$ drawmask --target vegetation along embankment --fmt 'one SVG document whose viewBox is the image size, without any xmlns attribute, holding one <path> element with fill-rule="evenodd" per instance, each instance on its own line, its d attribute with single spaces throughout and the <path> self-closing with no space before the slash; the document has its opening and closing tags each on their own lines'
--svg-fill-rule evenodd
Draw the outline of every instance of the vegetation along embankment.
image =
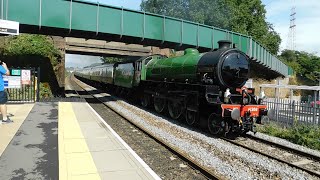
<svg viewBox="0 0 320 180">
<path fill-rule="evenodd" d="M 58 74 L 64 66 L 61 62 L 62 56 L 58 49 L 54 45 L 53 40 L 49 36 L 39 35 L 22 34 L 18 36 L 9 36 L 0 38 L 0 56 L 2 60 L 8 64 L 8 67 L 33 67 L 35 68 L 40 67 L 41 71 L 40 76 L 40 98 L 46 98 L 51 97 L 60 93 L 60 91 L 56 76 L 57 72 Z"/>
<path fill-rule="evenodd" d="M 297 144 L 311 148 L 311 149 L 320 150 L 320 128 L 317 126 L 312 126 L 297 124 L 288 128 L 282 127 L 274 123 L 269 123 L 271 124 L 267 124 L 258 127 L 258 131 L 273 136 L 281 138 L 286 139 L 291 142 Z"/>
</svg>

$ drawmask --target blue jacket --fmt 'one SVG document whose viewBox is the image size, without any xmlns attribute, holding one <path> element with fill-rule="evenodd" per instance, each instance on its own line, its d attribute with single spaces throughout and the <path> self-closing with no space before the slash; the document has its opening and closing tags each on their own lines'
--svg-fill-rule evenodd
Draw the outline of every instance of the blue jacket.
<svg viewBox="0 0 320 180">
<path fill-rule="evenodd" d="M 3 75 L 5 75 L 7 71 L 6 70 L 3 66 L 0 65 L 0 77 L 1 75 L 0 80 L 0 91 L 4 91 L 4 86 Z"/>
</svg>

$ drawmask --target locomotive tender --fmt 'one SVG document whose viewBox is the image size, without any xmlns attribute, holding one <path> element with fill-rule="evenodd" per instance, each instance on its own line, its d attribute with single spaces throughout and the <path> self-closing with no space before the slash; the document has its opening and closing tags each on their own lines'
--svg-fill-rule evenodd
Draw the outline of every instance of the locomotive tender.
<svg viewBox="0 0 320 180">
<path fill-rule="evenodd" d="M 231 43 L 228 41 L 219 41 L 219 48 L 207 53 L 199 53 L 198 50 L 189 48 L 184 51 L 184 56 L 168 58 L 160 55 L 153 55 L 142 58 L 133 62 L 121 62 L 113 64 L 105 64 L 97 66 L 85 68 L 75 72 L 75 76 L 85 79 L 100 83 L 111 89 L 116 89 L 116 93 L 121 94 L 125 94 L 139 98 L 143 107 L 153 106 L 156 111 L 160 113 L 168 112 L 171 118 L 176 119 L 180 119 L 184 118 L 189 125 L 198 124 L 204 124 L 212 134 L 225 134 L 229 132 L 244 133 L 250 131 L 255 132 L 254 123 L 261 121 L 261 117 L 267 114 L 267 106 L 260 104 L 261 100 L 254 95 L 254 89 L 243 87 L 248 79 L 250 69 L 248 56 L 242 52 L 235 48 L 231 48 Z"/>
</svg>

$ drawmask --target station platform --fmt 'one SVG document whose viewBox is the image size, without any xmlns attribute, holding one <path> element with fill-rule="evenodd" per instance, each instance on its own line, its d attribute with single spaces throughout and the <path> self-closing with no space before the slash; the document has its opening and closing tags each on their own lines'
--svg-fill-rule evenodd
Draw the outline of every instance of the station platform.
<svg viewBox="0 0 320 180">
<path fill-rule="evenodd" d="M 7 124 L 3 123 L 0 126 L 0 179 L 58 179 L 63 180 L 84 179 L 88 180 L 103 179 L 160 179 L 158 175 L 150 168 L 92 108 L 87 102 L 40 102 L 33 104 L 26 104 L 8 105 L 8 114 L 12 115 L 10 118 L 15 122 Z"/>
</svg>

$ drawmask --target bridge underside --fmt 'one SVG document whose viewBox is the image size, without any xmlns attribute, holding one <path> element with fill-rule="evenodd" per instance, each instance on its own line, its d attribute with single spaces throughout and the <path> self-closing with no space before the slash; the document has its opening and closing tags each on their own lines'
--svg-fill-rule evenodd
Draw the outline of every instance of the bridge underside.
<svg viewBox="0 0 320 180">
<path fill-rule="evenodd" d="M 94 40 L 90 39 L 88 40 L 81 38 L 73 38 L 67 37 L 66 39 L 65 37 L 66 44 L 66 48 L 65 46 L 66 53 L 73 54 L 89 55 L 100 56 L 137 56 L 135 57 L 142 56 L 146 56 L 152 54 L 152 47 L 149 46 L 147 47 L 140 45 L 132 44 L 128 44 L 116 42 L 110 42 L 99 40 Z"/>
</svg>

